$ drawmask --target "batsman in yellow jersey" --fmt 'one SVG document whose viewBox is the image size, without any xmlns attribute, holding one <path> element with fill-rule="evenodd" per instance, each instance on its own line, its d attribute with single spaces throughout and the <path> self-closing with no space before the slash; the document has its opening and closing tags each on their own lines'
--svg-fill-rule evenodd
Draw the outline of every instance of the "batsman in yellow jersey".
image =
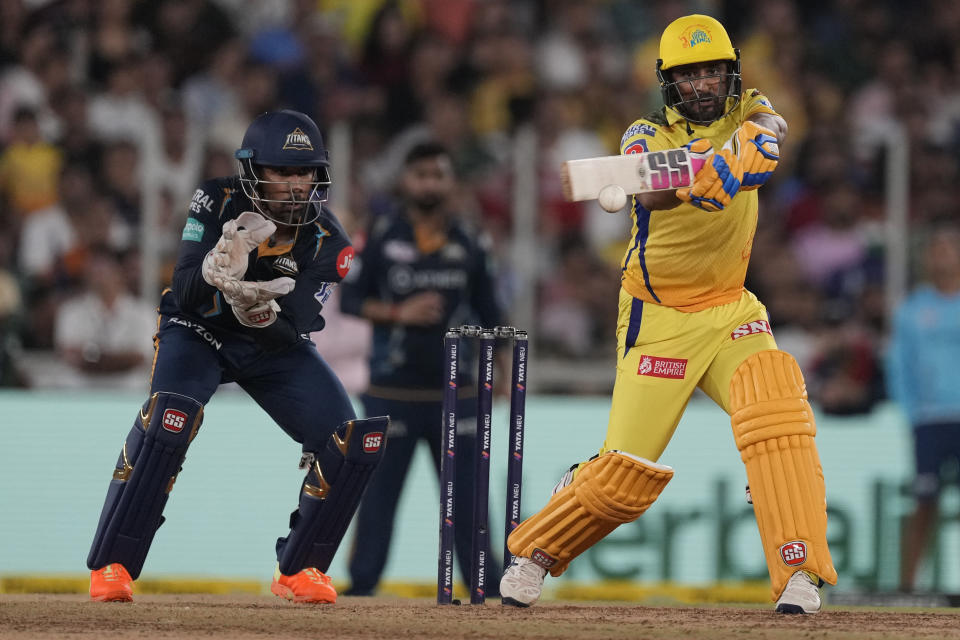
<svg viewBox="0 0 960 640">
<path fill-rule="evenodd" d="M 777 348 L 763 304 L 743 287 L 758 215 L 758 190 L 775 170 L 788 127 L 765 96 L 755 89 L 741 89 L 740 57 L 720 22 L 706 15 L 689 15 L 672 22 L 662 33 L 657 71 L 665 107 L 631 124 L 621 140 L 621 154 L 686 147 L 701 165 L 690 188 L 637 194 L 632 201 L 633 232 L 624 256 L 619 304 L 617 372 L 605 442 L 598 456 L 568 472 L 545 507 L 518 526 L 509 539 L 509 549 L 516 557 L 503 576 L 500 586 L 505 605 L 529 606 L 538 600 L 547 571 L 556 577 L 580 554 L 623 523 L 634 521 L 656 500 L 675 472 L 659 461 L 695 388 L 699 387 L 731 416 L 734 440 L 744 462 L 778 613 L 817 613 L 821 606 L 819 586 L 837 581 L 826 539 L 827 522 L 824 479 L 815 443 L 815 423 L 801 371 L 793 357 Z"/>
</svg>

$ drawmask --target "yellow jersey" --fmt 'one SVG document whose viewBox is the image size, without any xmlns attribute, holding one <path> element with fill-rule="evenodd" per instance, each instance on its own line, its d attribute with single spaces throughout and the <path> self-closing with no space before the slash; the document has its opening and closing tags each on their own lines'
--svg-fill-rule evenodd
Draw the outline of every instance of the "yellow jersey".
<svg viewBox="0 0 960 640">
<path fill-rule="evenodd" d="M 757 190 L 738 192 L 727 207 L 720 212 L 710 213 L 685 202 L 670 210 L 646 210 L 634 196 L 632 200 L 632 235 L 622 263 L 622 287 L 635 298 L 686 312 L 696 311 L 736 301 L 741 296 L 757 222 L 758 208 Z M 673 109 L 664 108 L 634 122 L 622 137 L 620 151 L 624 154 L 679 148 L 696 138 L 707 138 L 718 150 L 748 117 L 757 113 L 777 115 L 769 101 L 758 90 L 750 89 L 744 92 L 738 105 L 730 114 L 706 126 L 689 123 Z"/>
</svg>

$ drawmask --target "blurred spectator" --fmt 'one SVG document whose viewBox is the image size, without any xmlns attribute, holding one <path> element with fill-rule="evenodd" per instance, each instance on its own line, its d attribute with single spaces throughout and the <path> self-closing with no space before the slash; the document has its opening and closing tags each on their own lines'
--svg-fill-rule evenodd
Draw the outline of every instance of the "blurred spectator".
<svg viewBox="0 0 960 640">
<path fill-rule="evenodd" d="M 91 173 L 83 164 L 68 164 L 64 168 L 59 179 L 59 200 L 52 205 L 36 212 L 23 224 L 19 244 L 19 270 L 26 280 L 34 286 L 51 286 L 59 279 L 69 276 L 64 272 L 63 257 L 79 242 L 76 229 L 93 200 L 95 187 Z"/>
<path fill-rule="evenodd" d="M 141 219 L 142 193 L 140 163 L 142 157 L 137 148 L 132 142 L 125 140 L 118 140 L 109 144 L 104 152 L 101 177 L 103 193 L 111 200 L 116 211 L 128 226 L 138 229 Z M 152 175 L 151 180 L 156 178 Z"/>
<path fill-rule="evenodd" d="M 25 219 L 31 214 L 54 203 L 57 196 L 57 181 L 62 161 L 62 152 L 55 146 L 41 139 L 36 112 L 27 106 L 15 110 L 9 144 L 0 156 L 0 195 L 18 216 Z"/>
<path fill-rule="evenodd" d="M 214 177 L 232 175 L 237 173 L 237 164 L 234 158 L 232 149 L 215 146 L 211 146 L 206 149 L 201 170 L 201 180 L 208 180 Z M 174 203 L 178 205 L 182 205 L 182 203 Z"/>
<path fill-rule="evenodd" d="M 901 39 L 885 42 L 878 52 L 876 75 L 868 83 L 857 90 L 852 97 L 848 117 L 854 128 L 854 147 L 861 154 L 869 155 L 876 143 L 883 140 L 888 130 L 897 123 L 900 114 L 898 94 L 911 84 L 916 68 L 916 63 L 909 43 Z M 910 99 L 911 108 L 922 107 L 915 100 Z"/>
<path fill-rule="evenodd" d="M 902 544 L 900 587 L 907 592 L 915 588 L 918 567 L 928 548 L 938 513 L 938 502 L 946 463 L 960 463 L 960 385 L 955 371 L 960 358 L 960 232 L 955 226 L 934 231 L 925 251 L 926 275 L 929 283 L 919 287 L 901 304 L 896 313 L 887 358 L 888 383 L 891 396 L 900 406 L 913 428 L 915 475 L 913 487 L 916 508 L 908 524 Z"/>
<path fill-rule="evenodd" d="M 240 40 L 234 39 L 219 43 L 214 50 L 211 64 L 186 80 L 183 86 L 183 99 L 184 107 L 191 122 L 201 130 L 205 130 L 214 123 L 220 114 L 229 113 L 239 110 L 239 96 L 236 89 L 243 70 L 244 55 L 243 44 Z"/>
<path fill-rule="evenodd" d="M 474 130 L 481 135 L 512 132 L 516 125 L 531 118 L 537 98 L 538 85 L 533 66 L 534 54 L 532 43 L 520 32 L 515 29 L 478 33 L 473 43 L 470 62 L 474 73 L 479 75 L 474 85 L 471 101 L 471 123 Z"/>
<path fill-rule="evenodd" d="M 415 29 L 406 19 L 396 0 L 387 0 L 374 17 L 364 44 L 359 66 L 366 80 L 382 90 L 385 98 L 385 107 L 382 113 L 381 127 L 386 131 L 397 131 L 419 120 L 421 113 L 420 106 L 410 87 L 411 55 Z"/>
<path fill-rule="evenodd" d="M 548 93 L 538 100 L 536 119 L 537 129 L 542 141 L 539 158 L 540 168 L 539 196 L 541 205 L 541 227 L 550 238 L 561 238 L 572 233 L 585 233 L 592 252 L 601 253 L 613 242 L 620 243 L 613 260 L 618 262 L 622 257 L 622 244 L 629 232 L 630 218 L 624 215 L 611 215 L 603 211 L 596 202 L 567 202 L 562 195 L 562 186 L 557 168 L 566 160 L 606 155 L 610 153 L 597 134 L 584 126 L 582 106 L 574 93 Z"/>
<path fill-rule="evenodd" d="M 595 354 L 597 344 L 605 345 L 610 353 L 615 350 L 616 308 L 607 302 L 616 295 L 619 283 L 618 269 L 599 260 L 578 234 L 568 234 L 561 240 L 556 268 L 547 277 L 540 292 L 541 344 L 544 354 L 565 357 L 582 358 Z"/>
<path fill-rule="evenodd" d="M 105 91 L 94 96 L 88 104 L 88 116 L 90 129 L 101 139 L 108 142 L 123 141 L 132 141 L 142 153 L 153 153 L 159 147 L 160 127 L 158 115 L 143 97 L 143 58 L 135 57 L 118 62 L 110 68 Z"/>
<path fill-rule="evenodd" d="M 813 363 L 817 348 L 816 337 L 822 327 L 823 315 L 823 304 L 821 292 L 805 278 L 799 264 L 799 259 L 791 252 L 782 250 L 783 239 L 782 232 L 768 221 L 761 219 L 754 239 L 751 266 L 748 271 L 746 287 L 764 301 L 778 347 L 794 356 L 801 368 L 808 376 L 812 375 Z"/>
<path fill-rule="evenodd" d="M 47 138 L 52 138 L 55 132 L 55 120 L 49 111 L 47 89 L 44 83 L 45 68 L 56 47 L 54 33 L 50 27 L 42 22 L 32 22 L 22 35 L 21 33 L 17 51 L 17 64 L 10 65 L 0 71 L 0 143 L 9 142 L 15 113 L 22 108 L 26 108 L 34 112 L 38 123 L 38 129 Z M 19 2 L 5 2 L 0 4 L 7 6 Z"/>
<path fill-rule="evenodd" d="M 158 154 L 144 158 L 145 165 L 141 174 L 147 176 L 152 187 L 167 193 L 178 207 L 185 207 L 192 195 L 195 187 L 199 182 L 203 159 L 204 143 L 202 132 L 192 127 L 183 109 L 177 101 L 171 99 L 164 106 L 161 112 L 161 144 Z M 168 227 L 178 231 L 182 221 L 178 219 L 169 221 Z M 235 172 L 232 169 L 225 174 L 218 175 L 229 175 Z"/>
<path fill-rule="evenodd" d="M 861 265 L 867 256 L 868 241 L 859 219 L 860 205 L 855 187 L 847 181 L 838 179 L 824 186 L 822 218 L 799 231 L 793 239 L 793 249 L 798 259 L 798 265 L 812 283 L 822 287 L 841 272 L 856 268 Z"/>
<path fill-rule="evenodd" d="M 15 63 L 21 48 L 21 42 L 27 10 L 23 1 L 10 1 L 8 2 L 0 2 L 0 67 Z"/>
<path fill-rule="evenodd" d="M 145 0 L 134 4 L 134 21 L 149 29 L 155 49 L 166 59 L 173 61 L 173 83 L 177 85 L 209 64 L 210 58 L 218 44 L 232 38 L 236 32 L 232 17 L 211 0 Z M 243 11 L 247 3 L 243 3 L 238 10 Z"/>
<path fill-rule="evenodd" d="M 134 4 L 124 0 L 103 0 L 95 4 L 95 19 L 89 37 L 88 79 L 102 86 L 106 84 L 113 68 L 143 54 L 147 45 L 147 34 L 133 25 L 131 17 Z"/>
<path fill-rule="evenodd" d="M 9 263 L 11 237 L 2 237 L 0 241 L 0 387 L 27 387 L 27 379 L 18 361 L 20 353 L 19 326 L 24 312 L 23 301 L 19 285 L 13 273 L 6 268 Z"/>
<path fill-rule="evenodd" d="M 173 82 L 173 71 L 171 61 L 156 51 L 151 51 L 143 59 L 140 65 L 140 73 L 143 79 L 141 90 L 144 101 L 154 112 L 162 116 L 162 112 L 173 104 L 178 104 L 178 99 Z"/>
<path fill-rule="evenodd" d="M 63 151 L 65 164 L 73 163 L 83 165 L 93 172 L 99 172 L 103 153 L 103 144 L 89 127 L 88 112 L 88 92 L 83 86 L 71 85 L 60 90 L 53 98 L 53 106 L 59 120 L 60 136 L 57 141 L 57 145 Z"/>
<path fill-rule="evenodd" d="M 241 140 L 250 121 L 259 115 L 277 108 L 278 81 L 275 73 L 269 66 L 248 60 L 243 63 L 238 85 L 239 99 L 234 110 L 218 114 L 207 132 L 207 143 L 231 149 L 235 148 L 237 140 Z"/>
<path fill-rule="evenodd" d="M 469 184 L 473 179 L 478 179 L 495 166 L 496 154 L 469 126 L 467 101 L 460 95 L 446 92 L 430 98 L 426 108 L 426 119 L 396 133 L 388 147 L 370 158 L 362 170 L 363 185 L 373 193 L 389 191 L 399 177 L 404 158 L 414 146 L 434 139 L 449 149 L 456 170 L 463 181 Z"/>
<path fill-rule="evenodd" d="M 56 314 L 55 335 L 55 346 L 62 359 L 71 366 L 77 375 L 71 382 L 71 386 L 136 389 L 141 387 L 147 374 L 153 350 L 151 337 L 156 330 L 157 315 L 152 305 L 135 298 L 126 290 L 125 279 L 119 261 L 109 249 L 98 247 L 92 249 L 87 261 L 84 280 L 80 292 L 61 306 Z"/>
<path fill-rule="evenodd" d="M 839 321 L 825 325 L 817 336 L 815 352 L 811 359 L 811 367 L 807 382 L 810 399 L 818 403 L 825 414 L 848 415 L 869 412 L 884 395 L 882 369 L 877 353 L 876 343 L 870 330 L 855 318 L 845 318 Z"/>
<path fill-rule="evenodd" d="M 117 215 L 108 199 L 96 193 L 91 175 L 84 166 L 70 165 L 64 169 L 61 180 L 61 199 L 56 205 L 37 212 L 24 223 L 19 245 L 18 265 L 26 283 L 25 291 L 28 303 L 30 322 L 24 329 L 24 339 L 28 346 L 35 348 L 48 348 L 52 347 L 54 314 L 64 296 L 72 292 L 83 281 L 90 247 L 97 245 L 107 246 L 116 251 L 129 249 L 132 239 L 129 227 Z"/>
</svg>

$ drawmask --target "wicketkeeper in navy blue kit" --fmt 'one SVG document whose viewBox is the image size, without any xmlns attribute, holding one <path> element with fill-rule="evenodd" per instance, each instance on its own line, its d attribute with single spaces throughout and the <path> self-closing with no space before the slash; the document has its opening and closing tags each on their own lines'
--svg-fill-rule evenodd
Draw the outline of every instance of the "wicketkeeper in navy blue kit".
<svg viewBox="0 0 960 640">
<path fill-rule="evenodd" d="M 349 273 L 353 257 L 352 244 L 334 215 L 323 205 L 330 187 L 329 161 L 317 125 L 303 113 L 286 110 L 262 114 L 251 123 L 237 152 L 239 175 L 205 181 L 192 197 L 171 287 L 162 294 L 150 395 L 141 408 L 119 455 L 87 562 L 91 572 L 91 599 L 101 601 L 131 601 L 133 581 L 139 576 L 153 537 L 163 520 L 162 511 L 191 443 L 202 423 L 204 407 L 221 383 L 236 381 L 290 437 L 302 445 L 301 467 L 307 470 L 286 536 L 277 539 L 277 564 L 271 592 L 298 602 L 333 603 L 338 595 L 325 574 L 385 446 L 388 418 L 357 419 L 346 391 L 307 336 L 325 325 L 320 313 L 330 291 Z"/>
<path fill-rule="evenodd" d="M 437 143 L 421 143 L 407 153 L 399 184 L 403 205 L 401 212 L 375 220 L 367 241 L 341 291 L 341 309 L 374 322 L 369 387 L 361 397 L 365 415 L 390 415 L 390 447 L 372 478 L 357 515 L 356 534 L 349 563 L 351 586 L 348 595 L 373 595 L 387 561 L 397 504 L 418 441 L 425 440 L 438 472 L 441 443 L 441 408 L 444 358 L 443 337 L 446 328 L 470 323 L 493 328 L 501 323 L 501 309 L 494 294 L 494 283 L 484 236 L 457 218 L 452 199 L 456 183 L 451 158 L 446 149 Z M 477 402 L 475 394 L 475 359 L 463 354 L 459 389 L 473 391 L 473 398 L 461 393 L 459 404 L 460 427 L 457 445 L 457 485 L 463 489 L 456 494 L 456 513 L 473 514 L 473 457 Z M 472 530 L 469 516 L 455 519 L 455 547 L 464 582 L 469 583 L 470 553 Z M 496 581 L 490 581 L 487 596 L 498 596 Z"/>
</svg>

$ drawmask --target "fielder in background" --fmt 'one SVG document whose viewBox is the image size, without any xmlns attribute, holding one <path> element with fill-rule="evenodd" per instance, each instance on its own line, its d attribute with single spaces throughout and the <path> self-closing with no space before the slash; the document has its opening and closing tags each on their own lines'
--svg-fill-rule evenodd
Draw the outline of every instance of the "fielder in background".
<svg viewBox="0 0 960 640">
<path fill-rule="evenodd" d="M 238 152 L 239 175 L 206 181 L 197 189 L 190 204 L 172 284 L 162 295 L 149 398 L 142 406 L 118 458 L 87 563 L 91 571 L 90 598 L 100 601 L 129 601 L 155 533 L 163 521 L 162 511 L 203 417 L 203 409 L 221 383 L 236 381 L 290 437 L 302 445 L 301 466 L 306 472 L 288 534 L 276 542 L 277 565 L 271 592 L 298 602 L 333 603 L 337 595 L 326 572 L 384 447 L 388 418 L 356 419 L 349 397 L 307 336 L 323 328 L 322 307 L 330 291 L 349 271 L 354 251 L 339 222 L 324 205 L 330 185 L 328 158 L 317 125 L 302 112 L 280 111 L 263 114 L 250 124 Z M 226 480 L 240 490 L 247 479 L 241 475 Z"/>
<path fill-rule="evenodd" d="M 956 367 L 960 359 L 960 230 L 954 227 L 936 229 L 925 251 L 927 284 L 917 288 L 901 305 L 895 314 L 887 361 L 887 380 L 891 397 L 899 404 L 913 427 L 915 463 L 914 493 L 916 508 L 908 523 L 902 543 L 900 588 L 905 591 L 914 590 L 918 566 L 929 546 L 938 516 L 938 502 L 947 464 L 960 462 L 960 386 L 957 382 Z"/>
<path fill-rule="evenodd" d="M 837 581 L 826 540 L 827 523 L 824 478 L 814 442 L 815 426 L 801 371 L 792 356 L 777 349 L 764 306 L 743 286 L 758 214 L 758 191 L 777 166 L 787 124 L 757 89 L 742 90 L 739 55 L 719 21 L 705 15 L 689 15 L 676 20 L 663 31 L 656 71 L 666 106 L 630 125 L 621 140 L 621 154 L 685 147 L 704 162 L 690 188 L 637 194 L 632 201 L 633 230 L 622 264 L 616 379 L 606 437 L 598 456 L 571 469 L 545 507 L 514 530 L 508 548 L 519 557 L 506 571 L 500 584 L 504 603 L 527 607 L 539 599 L 545 574 L 560 575 L 574 558 L 622 524 L 635 520 L 657 499 L 675 472 L 671 467 L 658 463 L 696 386 L 730 414 L 735 442 L 745 464 L 777 611 L 784 613 L 817 613 L 821 606 L 819 586 Z"/>
<path fill-rule="evenodd" d="M 495 296 L 486 237 L 459 220 L 453 200 L 456 183 L 451 157 L 445 148 L 435 143 L 423 143 L 408 151 L 398 184 L 403 210 L 376 220 L 350 275 L 341 288 L 343 311 L 367 318 L 374 323 L 370 368 L 370 386 L 361 398 L 366 415 L 391 415 L 390 446 L 374 475 L 359 510 L 349 567 L 352 583 L 348 595 L 373 595 L 388 558 L 396 509 L 417 442 L 425 440 L 438 472 L 442 435 L 443 336 L 447 327 L 475 324 L 490 327 L 501 325 L 502 313 Z M 477 403 L 475 395 L 461 394 L 457 407 L 461 420 L 457 443 L 457 485 L 463 488 L 456 496 L 456 514 L 473 514 L 473 458 Z M 470 517 L 456 518 L 455 548 L 465 584 L 469 584 L 471 536 Z M 465 353 L 461 357 L 460 390 L 475 390 L 476 359 Z M 488 595 L 497 596 L 496 581 L 488 581 Z"/>
</svg>

